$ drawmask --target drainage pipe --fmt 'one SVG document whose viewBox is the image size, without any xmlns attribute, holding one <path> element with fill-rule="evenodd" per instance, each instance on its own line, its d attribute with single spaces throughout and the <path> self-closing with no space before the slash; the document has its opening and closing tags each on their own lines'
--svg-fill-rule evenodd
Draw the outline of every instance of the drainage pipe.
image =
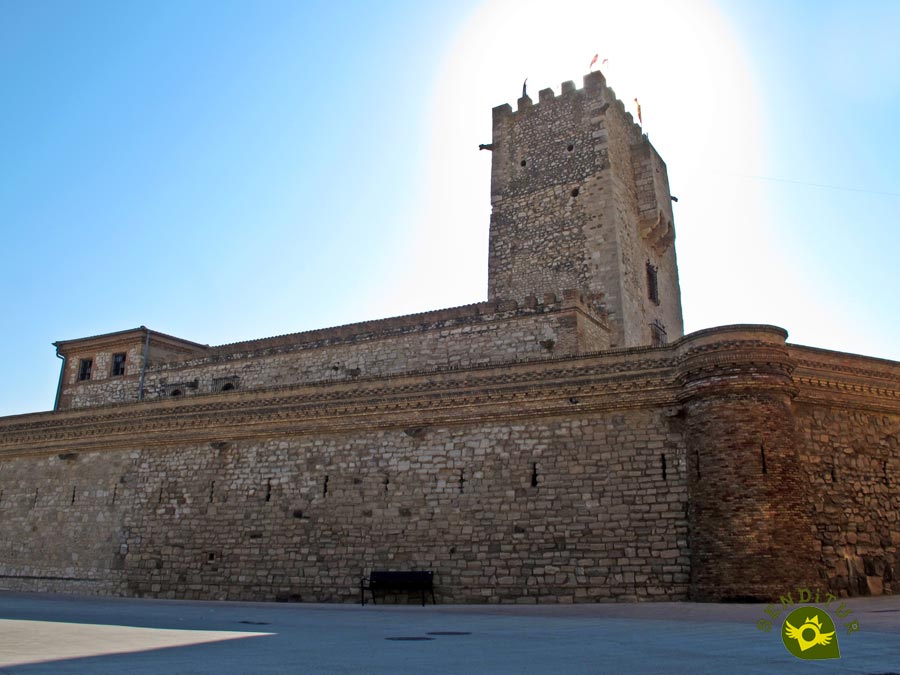
<svg viewBox="0 0 900 675">
<path fill-rule="evenodd" d="M 56 350 L 56 356 L 62 360 L 55 399 L 54 404 L 53 411 L 57 411 L 59 409 L 59 405 L 66 364 L 67 362 L 67 356 L 59 354 L 59 347 L 55 344 Z"/>
<path fill-rule="evenodd" d="M 143 398 L 145 375 L 149 351 L 150 335 L 151 331 L 144 326 L 142 327 L 146 332 L 146 337 L 143 355 L 143 359 L 139 387 L 139 394 L 138 399 L 140 402 Z"/>
</svg>

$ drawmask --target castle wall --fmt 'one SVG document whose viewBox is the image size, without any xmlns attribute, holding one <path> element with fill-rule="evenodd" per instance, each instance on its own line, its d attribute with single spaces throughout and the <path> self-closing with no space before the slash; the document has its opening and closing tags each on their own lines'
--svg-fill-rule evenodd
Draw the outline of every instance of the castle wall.
<svg viewBox="0 0 900 675">
<path fill-rule="evenodd" d="M 801 389 L 796 404 L 801 461 L 812 498 L 816 536 L 821 543 L 822 575 L 831 589 L 852 595 L 878 595 L 884 592 L 900 592 L 900 503 L 897 496 L 900 485 L 900 363 L 794 346 L 791 353 L 798 363 L 795 379 Z"/>
<path fill-rule="evenodd" d="M 355 601 L 359 576 L 372 569 L 432 569 L 442 602 L 569 602 L 597 600 L 771 598 L 805 584 L 848 596 L 897 591 L 896 562 L 900 509 L 895 497 L 900 426 L 900 364 L 785 345 L 782 330 L 763 326 L 732 326 L 701 331 L 665 347 L 522 360 L 503 364 L 337 381 L 12 417 L 0 421 L 0 588 L 198 598 Z"/>
<path fill-rule="evenodd" d="M 153 399 L 177 394 L 188 397 L 219 392 L 227 384 L 236 389 L 254 389 L 323 381 L 351 381 L 360 378 L 381 377 L 416 370 L 457 367 L 604 350 L 609 346 L 608 328 L 577 293 L 569 293 L 559 300 L 551 296 L 542 303 L 533 298 L 523 302 L 490 303 L 286 336 L 210 348 L 197 358 L 166 363 L 150 362 L 144 377 L 144 399 Z M 139 373 L 132 376 L 79 382 L 73 377 L 65 388 L 62 408 L 79 408 L 138 400 Z"/>
<path fill-rule="evenodd" d="M 141 544 L 133 547 L 126 574 L 132 591 L 271 600 L 283 595 L 320 600 L 357 600 L 359 577 L 369 569 L 408 568 L 436 570 L 439 593 L 443 602 L 552 601 L 670 596 L 685 586 L 687 557 L 678 553 L 677 540 L 686 538 L 683 485 L 679 489 L 677 470 L 666 482 L 661 478 L 656 453 L 645 446 L 666 441 L 665 434 L 645 432 L 626 443 L 629 422 L 649 428 L 642 416 L 622 417 L 608 430 L 606 420 L 574 420 L 455 429 L 434 428 L 412 438 L 398 430 L 345 437 L 275 440 L 252 446 L 239 444 L 217 453 L 203 447 L 156 453 L 139 477 L 177 476 L 165 484 L 163 504 L 185 500 L 185 506 L 136 510 L 126 524 L 132 533 L 143 533 Z M 184 567 L 193 567 L 200 587 L 186 588 L 178 577 Z"/>
<path fill-rule="evenodd" d="M 133 448 L 111 440 L 108 428 L 94 433 L 109 449 L 5 458 L 0 464 L 4 493 L 0 508 L 0 588 L 129 594 L 159 597 L 357 601 L 359 576 L 372 569 L 432 569 L 441 602 L 555 602 L 685 598 L 688 578 L 685 460 L 680 431 L 669 427 L 670 409 L 633 407 L 611 381 L 603 387 L 606 411 L 591 410 L 590 390 L 546 390 L 533 396 L 534 415 L 514 410 L 522 394 L 510 391 L 507 401 L 467 422 L 431 424 L 420 416 L 390 425 L 383 417 L 396 399 L 388 397 L 377 414 L 343 413 L 347 431 L 256 429 L 259 438 L 184 443 L 185 432 L 172 429 Z M 483 404 L 458 400 L 449 418 L 469 417 L 488 406 L 489 395 Z M 209 412 L 220 438 L 229 438 L 225 414 Z M 550 405 L 567 412 L 575 405 L 588 411 L 578 415 L 541 414 Z M 169 418 L 158 405 L 140 404 L 162 419 Z M 86 411 L 72 411 L 70 419 L 87 421 Z M 576 405 L 569 393 L 585 397 Z"/>
<path fill-rule="evenodd" d="M 120 546 L 125 543 L 121 528 L 125 509 L 133 508 L 117 481 L 132 463 L 136 455 L 126 451 L 113 453 L 58 453 L 29 458 L 3 458 L 0 466 L 0 588 L 10 590 L 51 591 L 90 594 L 124 594 L 128 590 L 119 580 Z"/>
<path fill-rule="evenodd" d="M 768 600 L 799 586 L 816 587 L 820 544 L 813 534 L 811 497 L 799 457 L 793 400 L 796 392 L 791 375 L 794 365 L 784 341 L 787 333 L 776 328 L 734 326 L 697 332 L 681 345 L 679 376 L 688 446 L 692 567 L 691 597 L 698 600 Z"/>
<path fill-rule="evenodd" d="M 885 592 L 900 592 L 900 514 L 897 507 L 898 484 L 900 480 L 900 415 L 875 414 L 830 407 L 803 408 L 798 420 L 803 440 L 802 455 L 814 502 L 816 531 L 822 546 L 823 569 L 829 587 L 855 595 L 879 595 Z"/>
</svg>

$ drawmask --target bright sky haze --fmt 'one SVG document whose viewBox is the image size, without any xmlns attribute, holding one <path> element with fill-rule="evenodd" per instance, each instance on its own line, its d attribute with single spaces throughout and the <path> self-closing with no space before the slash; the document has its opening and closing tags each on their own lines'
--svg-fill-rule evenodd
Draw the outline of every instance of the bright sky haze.
<svg viewBox="0 0 900 675">
<path fill-rule="evenodd" d="M 898 225 L 900 187 L 900 2 L 884 1 L 663 0 L 459 0 L 453 3 L 386 2 L 90 2 L 0 2 L 0 212 L 4 229 L 2 338 L 8 385 L 0 396 L 0 416 L 51 409 L 60 369 L 51 342 L 144 326 L 201 343 L 219 344 L 478 302 L 486 299 L 490 153 L 477 150 L 491 139 L 491 107 L 515 101 L 527 76 L 530 94 L 572 79 L 579 86 L 595 52 L 610 84 L 629 109 L 640 99 L 645 132 L 667 164 L 675 206 L 676 241 L 686 332 L 729 323 L 771 323 L 788 329 L 790 342 L 900 360 Z"/>
</svg>

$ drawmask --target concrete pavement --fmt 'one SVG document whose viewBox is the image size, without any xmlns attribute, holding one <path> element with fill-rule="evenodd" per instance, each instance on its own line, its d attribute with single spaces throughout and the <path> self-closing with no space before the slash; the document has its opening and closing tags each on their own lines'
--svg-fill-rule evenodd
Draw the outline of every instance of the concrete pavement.
<svg viewBox="0 0 900 675">
<path fill-rule="evenodd" d="M 900 597 L 856 599 L 846 602 L 861 630 L 848 636 L 842 629 L 838 636 L 842 659 L 832 661 L 802 661 L 790 655 L 781 643 L 778 626 L 766 634 L 755 627 L 764 614 L 764 605 L 677 603 L 566 605 L 417 606 L 284 604 L 142 600 L 0 593 L 0 673 L 178 674 L 383 673 L 618 673 L 701 674 L 818 673 L 900 674 Z"/>
</svg>

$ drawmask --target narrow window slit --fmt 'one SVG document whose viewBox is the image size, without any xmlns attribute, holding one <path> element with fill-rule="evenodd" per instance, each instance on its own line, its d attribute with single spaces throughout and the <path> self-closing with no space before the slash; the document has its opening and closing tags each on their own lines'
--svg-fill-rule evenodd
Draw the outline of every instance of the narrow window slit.
<svg viewBox="0 0 900 675">
<path fill-rule="evenodd" d="M 267 480 L 265 501 L 270 503 L 271 499 L 272 487 L 272 482 L 271 478 Z"/>
<path fill-rule="evenodd" d="M 531 478 L 531 487 L 538 487 L 538 477 L 537 464 L 533 462 L 533 468 Z"/>
<path fill-rule="evenodd" d="M 389 476 L 385 475 L 383 482 L 385 494 L 386 493 L 388 492 L 389 485 L 390 483 Z"/>
<path fill-rule="evenodd" d="M 762 474 L 767 474 L 767 464 L 766 459 L 765 446 L 761 444 L 760 448 L 761 464 Z"/>
<path fill-rule="evenodd" d="M 209 491 L 208 500 L 209 503 L 213 503 L 214 497 L 215 480 L 210 482 L 210 487 Z"/>
<path fill-rule="evenodd" d="M 323 497 L 328 495 L 328 491 L 329 476 L 325 475 L 323 482 Z"/>
<path fill-rule="evenodd" d="M 459 493 L 462 494 L 464 493 L 464 487 L 465 483 L 464 470 L 460 468 L 459 479 Z"/>
<path fill-rule="evenodd" d="M 117 482 L 114 486 L 113 495 L 112 494 L 111 504 L 115 504 L 116 503 L 117 493 L 118 484 Z"/>
<path fill-rule="evenodd" d="M 649 260 L 646 263 L 646 270 L 647 282 L 648 298 L 656 305 L 660 305 L 659 289 L 658 282 L 658 267 L 651 264 Z"/>
<path fill-rule="evenodd" d="M 663 452 L 660 456 L 661 471 L 663 480 L 667 480 L 667 461 L 666 456 Z"/>
<path fill-rule="evenodd" d="M 70 504 L 74 504 L 75 503 L 77 486 L 73 486 L 71 496 Z"/>
</svg>

